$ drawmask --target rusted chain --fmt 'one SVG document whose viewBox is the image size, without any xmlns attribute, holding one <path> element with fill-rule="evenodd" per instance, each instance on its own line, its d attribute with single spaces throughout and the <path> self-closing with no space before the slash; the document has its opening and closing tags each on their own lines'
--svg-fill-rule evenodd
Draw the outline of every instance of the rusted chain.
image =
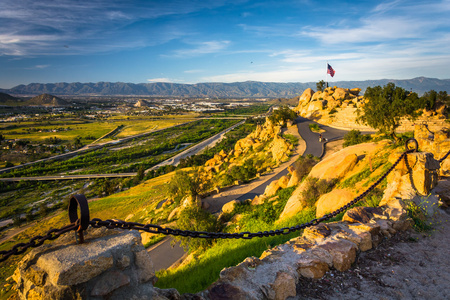
<svg viewBox="0 0 450 300">
<path fill-rule="evenodd" d="M 90 225 L 95 228 L 104 227 L 111 229 L 117 228 L 127 230 L 137 230 L 151 233 L 178 236 L 198 238 L 229 239 L 251 239 L 255 237 L 259 238 L 278 235 L 284 235 L 317 225 L 322 222 L 326 221 L 345 211 L 368 195 L 376 186 L 380 184 L 402 159 L 406 159 L 406 154 L 417 151 L 418 147 L 417 141 L 412 138 L 406 141 L 405 147 L 406 149 L 388 170 L 374 183 L 362 193 L 342 207 L 319 218 L 315 218 L 309 222 L 290 227 L 286 227 L 270 231 L 229 233 L 196 231 L 174 229 L 152 224 L 144 224 L 133 222 L 127 222 L 120 220 L 103 220 L 95 218 L 89 221 L 89 211 L 86 199 L 83 195 L 75 195 L 71 197 L 69 207 L 69 217 L 71 221 L 77 220 L 62 228 L 49 230 L 44 237 L 38 236 L 33 238 L 27 243 L 16 244 L 10 251 L 0 251 L 0 262 L 4 261 L 12 255 L 16 255 L 24 253 L 28 248 L 40 246 L 47 240 L 54 240 L 64 233 L 74 230 L 78 232 L 80 238 L 82 239 L 82 232 Z M 80 207 L 80 217 L 78 217 L 77 208 Z M 413 142 L 413 149 L 409 146 Z"/>
</svg>

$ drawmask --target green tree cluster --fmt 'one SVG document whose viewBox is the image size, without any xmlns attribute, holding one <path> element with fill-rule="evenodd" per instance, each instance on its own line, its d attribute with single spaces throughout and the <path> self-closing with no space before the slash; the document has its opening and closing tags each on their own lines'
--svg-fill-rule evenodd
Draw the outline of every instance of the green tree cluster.
<svg viewBox="0 0 450 300">
<path fill-rule="evenodd" d="M 288 120 L 289 120 L 293 121 L 297 116 L 297 114 L 286 105 L 282 105 L 284 106 L 279 107 L 279 109 L 274 110 L 272 114 L 269 118 L 272 122 L 274 124 L 281 124 L 285 125 Z"/>
<path fill-rule="evenodd" d="M 405 117 L 411 120 L 417 118 L 418 114 L 417 110 L 423 107 L 417 94 L 413 92 L 409 92 L 400 87 L 396 87 L 394 83 L 389 83 L 383 87 L 379 86 L 367 88 L 364 96 L 367 101 L 362 108 L 362 113 L 359 109 L 357 121 L 368 125 L 382 132 L 391 136 L 396 140 L 395 130 L 397 129 L 400 124 L 400 120 Z"/>
<path fill-rule="evenodd" d="M 187 172 L 182 170 L 178 170 L 172 178 L 167 187 L 169 196 L 176 201 L 179 201 L 184 198 L 188 196 L 194 197 L 206 191 L 212 187 L 212 182 L 204 177 L 203 175 L 202 169 L 197 168 L 190 174 Z"/>
<path fill-rule="evenodd" d="M 326 84 L 324 80 L 320 80 L 320 81 L 316 83 L 317 92 L 318 91 L 324 92 L 323 91 L 325 88 Z"/>
<path fill-rule="evenodd" d="M 209 232 L 219 232 L 222 230 L 223 226 L 218 220 L 216 216 L 211 214 L 196 205 L 195 207 L 188 207 L 183 210 L 180 214 L 179 218 L 176 223 L 178 228 L 184 230 L 189 230 Z M 181 245 L 182 245 L 184 249 L 189 249 L 189 253 L 199 249 L 205 249 L 213 243 L 212 239 L 197 238 L 185 237 L 176 237 L 176 239 L 181 241 Z"/>
</svg>

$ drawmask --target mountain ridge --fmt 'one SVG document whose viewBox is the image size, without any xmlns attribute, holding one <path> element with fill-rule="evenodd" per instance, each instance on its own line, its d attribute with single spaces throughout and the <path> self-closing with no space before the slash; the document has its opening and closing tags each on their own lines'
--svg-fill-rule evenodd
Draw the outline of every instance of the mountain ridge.
<svg viewBox="0 0 450 300">
<path fill-rule="evenodd" d="M 0 89 L 0 92 L 7 93 L 13 95 L 38 95 L 46 93 L 60 96 L 74 95 L 123 96 L 201 97 L 224 98 L 234 97 L 239 98 L 258 98 L 262 97 L 266 98 L 293 97 L 300 95 L 305 89 L 309 88 L 316 89 L 316 82 L 284 82 L 280 83 L 276 82 L 244 81 L 246 82 L 221 83 L 223 82 L 209 82 L 192 84 L 170 83 L 166 82 L 148 83 L 137 83 L 111 82 L 83 83 L 77 82 L 69 83 L 65 82 L 53 83 L 31 83 L 27 85 L 22 84 L 9 89 Z M 329 82 L 329 86 L 338 86 L 344 88 L 360 88 L 364 91 L 368 86 L 385 85 L 390 82 L 405 89 L 414 91 L 420 95 L 430 90 L 443 91 L 450 93 L 450 79 L 442 79 L 423 77 L 418 77 L 410 79 L 385 79 L 358 81 L 343 81 Z"/>
</svg>

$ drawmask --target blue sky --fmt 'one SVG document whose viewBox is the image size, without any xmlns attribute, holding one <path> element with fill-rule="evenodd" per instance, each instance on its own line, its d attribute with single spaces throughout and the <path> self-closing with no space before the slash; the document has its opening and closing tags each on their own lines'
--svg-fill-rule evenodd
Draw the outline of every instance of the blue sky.
<svg viewBox="0 0 450 300">
<path fill-rule="evenodd" d="M 314 82 L 326 78 L 326 61 L 330 63 L 337 73 L 332 80 L 405 79 L 421 76 L 450 79 L 450 0 L 336 1 L 295 0 L 253 1 L 192 0 L 128 1 L 102 0 L 0 0 L 0 87 L 6 88 L 29 83 L 122 81 L 135 83 L 156 82 L 196 83 L 201 82 L 231 82 L 252 80 L 271 82 Z"/>
</svg>

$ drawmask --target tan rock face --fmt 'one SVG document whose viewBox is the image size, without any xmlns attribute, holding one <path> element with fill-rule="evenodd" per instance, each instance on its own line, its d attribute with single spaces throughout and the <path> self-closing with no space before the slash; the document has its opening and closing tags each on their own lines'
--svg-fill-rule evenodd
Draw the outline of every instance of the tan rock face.
<svg viewBox="0 0 450 300">
<path fill-rule="evenodd" d="M 330 192 L 326 194 L 322 195 L 316 203 L 316 217 L 320 217 L 328 213 L 332 212 L 348 203 L 354 199 L 356 195 L 354 192 L 348 190 L 340 189 L 335 189 Z"/>
<path fill-rule="evenodd" d="M 236 205 L 240 203 L 240 201 L 238 200 L 233 200 L 229 202 L 224 205 L 223 204 L 222 211 L 222 212 L 227 213 L 229 213 L 233 211 L 235 206 Z"/>
<path fill-rule="evenodd" d="M 335 99 L 339 99 L 343 100 L 347 98 L 349 91 L 348 93 L 348 89 L 338 88 L 336 88 L 333 94 L 333 96 Z"/>
<path fill-rule="evenodd" d="M 298 262 L 299 265 L 298 270 L 299 274 L 304 277 L 309 278 L 317 279 L 322 277 L 326 274 L 325 273 L 329 271 L 329 267 L 328 264 L 318 257 L 314 255 L 310 255 L 306 254 L 302 255 Z"/>
<path fill-rule="evenodd" d="M 333 258 L 333 266 L 336 270 L 340 271 L 344 271 L 349 269 L 356 258 L 356 254 L 357 246 L 352 242 L 345 240 L 332 240 L 324 243 L 318 246 L 319 247 L 329 252 Z"/>
<path fill-rule="evenodd" d="M 444 127 L 439 128 L 432 131 L 428 130 L 426 126 L 422 124 L 414 126 L 414 136 L 418 142 L 420 150 L 429 152 L 433 154 L 435 159 L 438 160 L 444 157 L 450 148 L 450 128 Z M 440 174 L 442 176 L 450 176 L 450 156 L 441 163 Z"/>
<path fill-rule="evenodd" d="M 282 138 L 277 135 L 277 136 L 274 137 L 271 147 L 271 151 L 272 153 L 273 159 L 279 162 L 285 159 L 287 159 L 287 153 L 289 149 L 289 144 Z"/>
<path fill-rule="evenodd" d="M 309 88 L 304 91 L 299 100 L 299 104 L 302 103 L 306 103 L 310 101 L 314 92 L 311 88 Z"/>
<path fill-rule="evenodd" d="M 68 233 L 53 243 L 36 248 L 26 255 L 20 263 L 15 273 L 14 278 L 18 284 L 18 292 L 21 299 L 82 299 L 90 299 L 98 297 L 124 298 L 123 289 L 129 289 L 126 298 L 132 298 L 140 293 L 136 289 L 142 288 L 151 291 L 154 278 L 154 271 L 152 262 L 147 252 L 141 243 L 139 231 L 120 231 L 101 228 L 99 229 L 88 229 L 84 244 L 75 244 L 73 240 L 73 232 Z"/>
<path fill-rule="evenodd" d="M 279 220 L 282 220 L 293 216 L 302 210 L 306 207 L 306 203 L 303 194 L 307 187 L 307 182 L 303 181 L 294 191 L 291 196 L 287 202 L 283 211 L 280 215 Z"/>
<path fill-rule="evenodd" d="M 328 180 L 341 178 L 345 176 L 348 172 L 352 170 L 358 161 L 358 156 L 355 154 L 350 154 L 339 160 L 334 160 L 334 166 L 326 165 L 320 165 L 320 163 L 313 168 L 310 173 L 310 176 L 322 179 Z"/>
<path fill-rule="evenodd" d="M 275 181 L 272 181 L 266 188 L 264 194 L 266 197 L 270 197 L 276 194 L 277 191 L 283 188 L 286 188 L 289 182 L 289 177 L 285 175 L 286 176 L 283 176 L 279 179 Z"/>
<path fill-rule="evenodd" d="M 388 176 L 388 185 L 384 193 L 380 206 L 385 205 L 396 198 L 403 199 L 412 199 L 416 196 L 426 196 L 437 184 L 439 163 L 434 159 L 431 153 L 424 152 L 407 154 L 407 163 L 403 159 Z"/>
<path fill-rule="evenodd" d="M 293 276 L 288 273 L 284 272 L 278 272 L 276 276 L 276 281 L 272 284 L 272 288 L 275 292 L 275 300 L 284 300 L 288 298 L 289 297 L 295 297 L 296 295 L 296 280 Z"/>
</svg>

